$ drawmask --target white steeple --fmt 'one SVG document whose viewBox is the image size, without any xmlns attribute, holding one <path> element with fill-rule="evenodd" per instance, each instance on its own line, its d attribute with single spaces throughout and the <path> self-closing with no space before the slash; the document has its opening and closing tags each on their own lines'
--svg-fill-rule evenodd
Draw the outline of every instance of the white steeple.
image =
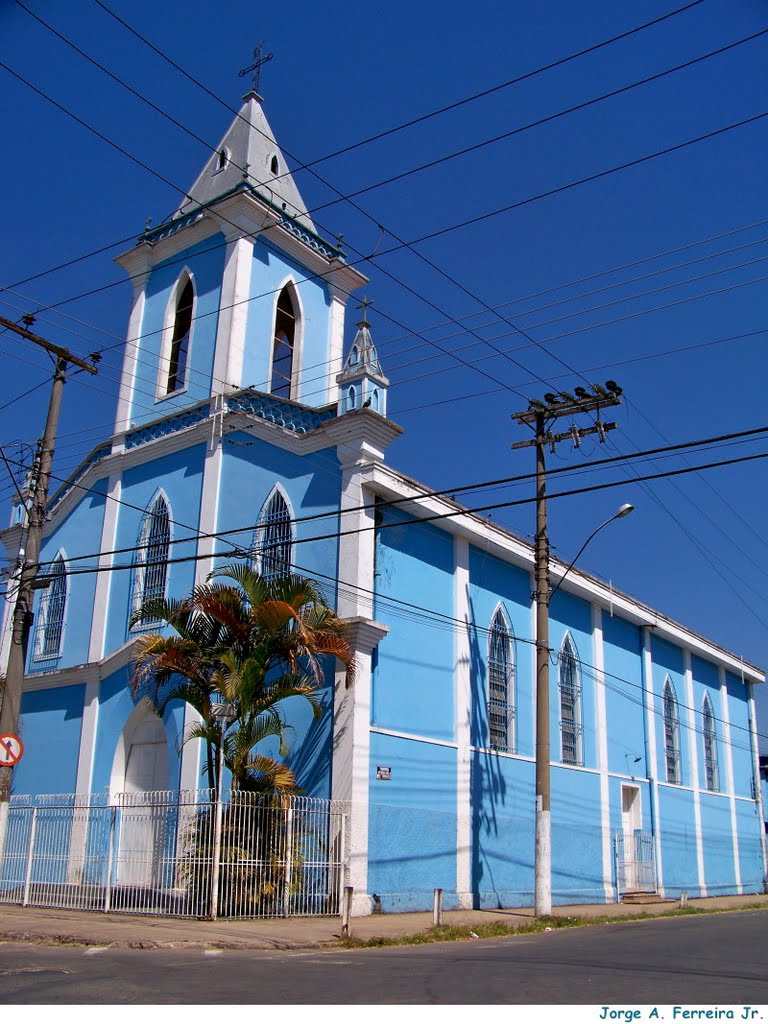
<svg viewBox="0 0 768 1024">
<path fill-rule="evenodd" d="M 342 415 L 360 409 L 368 408 L 386 417 L 386 400 L 389 381 L 383 374 L 376 349 L 371 336 L 367 313 L 368 299 L 362 299 L 362 319 L 357 323 L 358 330 L 341 373 L 336 377 L 339 388 L 338 414 Z"/>
<path fill-rule="evenodd" d="M 314 232 L 315 228 L 307 212 L 306 207 L 263 111 L 261 97 L 253 91 L 245 95 L 243 105 L 226 133 L 209 159 L 174 216 L 179 217 L 196 207 L 210 202 L 247 183 L 279 210 L 302 223 Z"/>
</svg>

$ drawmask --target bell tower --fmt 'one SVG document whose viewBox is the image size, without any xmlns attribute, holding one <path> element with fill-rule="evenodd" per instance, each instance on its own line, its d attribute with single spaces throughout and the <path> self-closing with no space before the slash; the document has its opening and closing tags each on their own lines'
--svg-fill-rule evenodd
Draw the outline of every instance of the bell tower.
<svg viewBox="0 0 768 1024">
<path fill-rule="evenodd" d="M 338 407 L 339 415 L 365 408 L 369 408 L 386 418 L 387 389 L 390 381 L 383 374 L 376 349 L 370 331 L 370 324 L 367 318 L 367 308 L 371 303 L 365 298 L 362 302 L 362 318 L 357 324 L 358 329 L 341 373 L 336 378 L 339 390 Z"/>
</svg>

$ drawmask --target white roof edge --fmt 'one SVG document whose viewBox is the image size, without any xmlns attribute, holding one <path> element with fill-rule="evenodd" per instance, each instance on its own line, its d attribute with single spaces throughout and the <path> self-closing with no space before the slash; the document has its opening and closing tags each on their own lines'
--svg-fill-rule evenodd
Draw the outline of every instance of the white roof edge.
<svg viewBox="0 0 768 1024">
<path fill-rule="evenodd" d="M 523 568 L 534 570 L 533 546 L 502 527 L 466 510 L 459 503 L 440 495 L 435 495 L 424 485 L 401 474 L 381 463 L 370 466 L 363 483 L 382 496 L 392 498 L 414 498 L 419 504 L 402 503 L 403 510 L 420 518 L 455 513 L 452 517 L 436 522 L 450 532 L 460 535 Z M 563 589 L 607 608 L 612 607 L 620 616 L 636 625 L 649 627 L 655 634 L 687 648 L 693 653 L 722 665 L 725 669 L 743 677 L 746 682 L 764 683 L 766 678 L 763 670 L 631 596 L 614 589 L 583 570 L 573 569 L 563 585 Z M 552 556 L 550 564 L 564 570 L 568 564 Z"/>
</svg>

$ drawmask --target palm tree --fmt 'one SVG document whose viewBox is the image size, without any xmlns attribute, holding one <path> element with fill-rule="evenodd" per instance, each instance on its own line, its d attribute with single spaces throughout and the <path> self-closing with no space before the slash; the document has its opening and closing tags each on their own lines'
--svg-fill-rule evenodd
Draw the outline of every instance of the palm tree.
<svg viewBox="0 0 768 1024">
<path fill-rule="evenodd" d="M 286 765 L 255 750 L 268 737 L 277 737 L 284 755 L 287 726 L 283 706 L 289 697 L 300 697 L 308 701 L 316 718 L 323 712 L 316 692 L 323 678 L 321 658 L 329 655 L 341 660 L 349 680 L 354 670 L 352 651 L 345 633 L 345 624 L 325 602 L 316 582 L 294 574 L 267 580 L 247 565 L 233 564 L 217 568 L 206 583 L 196 587 L 183 601 L 152 599 L 134 614 L 133 622 L 156 620 L 172 628 L 172 634 L 149 633 L 138 639 L 132 681 L 133 695 L 146 697 L 161 716 L 172 699 L 181 699 L 195 708 L 201 719 L 184 738 L 184 742 L 197 737 L 206 743 L 206 772 L 212 786 L 216 786 L 216 751 L 223 744 L 225 766 L 230 770 L 233 790 L 292 793 L 299 792 L 295 776 Z M 233 707 L 234 719 L 229 729 L 222 729 L 212 709 L 221 700 Z"/>
</svg>

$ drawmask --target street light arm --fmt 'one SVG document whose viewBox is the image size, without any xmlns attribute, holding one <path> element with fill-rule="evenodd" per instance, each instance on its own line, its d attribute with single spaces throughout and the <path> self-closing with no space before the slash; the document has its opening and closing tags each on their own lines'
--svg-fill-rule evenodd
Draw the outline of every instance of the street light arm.
<svg viewBox="0 0 768 1024">
<path fill-rule="evenodd" d="M 548 601 L 550 601 L 572 569 L 588 545 L 597 534 L 608 525 L 615 520 L 622 518 L 630 513 L 633 509 L 633 505 L 625 504 L 614 514 L 597 527 L 587 538 L 572 561 L 568 566 L 556 585 L 549 594 Z"/>
</svg>

